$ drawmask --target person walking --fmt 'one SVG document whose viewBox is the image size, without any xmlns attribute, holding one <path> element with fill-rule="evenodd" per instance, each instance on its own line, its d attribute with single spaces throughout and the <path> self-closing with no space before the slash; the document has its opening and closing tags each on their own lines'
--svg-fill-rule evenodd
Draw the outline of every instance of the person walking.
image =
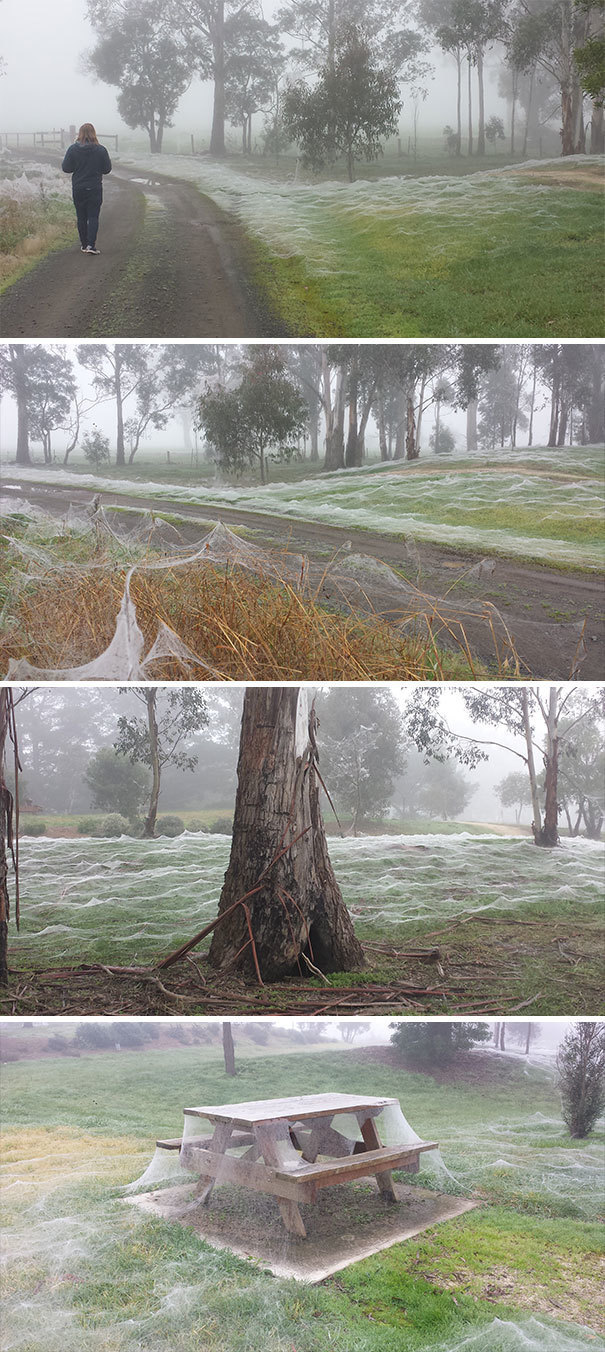
<svg viewBox="0 0 605 1352">
<path fill-rule="evenodd" d="M 110 173 L 112 168 L 111 160 L 107 149 L 99 143 L 94 126 L 90 123 L 84 123 L 80 128 L 75 142 L 68 147 L 62 163 L 62 171 L 72 175 L 72 193 L 77 219 L 77 225 L 83 253 L 94 255 L 101 253 L 96 247 L 99 218 L 103 195 L 103 176 Z"/>
</svg>

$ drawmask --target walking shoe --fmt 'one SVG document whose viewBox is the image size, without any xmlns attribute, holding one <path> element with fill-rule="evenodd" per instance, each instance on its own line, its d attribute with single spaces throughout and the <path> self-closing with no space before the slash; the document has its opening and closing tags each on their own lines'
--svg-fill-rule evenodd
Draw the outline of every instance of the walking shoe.
<svg viewBox="0 0 605 1352">
<path fill-rule="evenodd" d="M 81 246 L 81 252 L 86 253 L 87 251 L 87 247 L 85 246 Z"/>
<path fill-rule="evenodd" d="M 95 247 L 88 245 L 85 251 L 88 254 L 100 254 L 100 250 Z"/>
</svg>

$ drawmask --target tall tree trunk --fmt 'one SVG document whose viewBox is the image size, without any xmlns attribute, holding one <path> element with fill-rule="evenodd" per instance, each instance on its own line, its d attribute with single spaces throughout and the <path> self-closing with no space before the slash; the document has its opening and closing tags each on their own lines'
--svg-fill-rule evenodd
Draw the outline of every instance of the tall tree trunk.
<svg viewBox="0 0 605 1352">
<path fill-rule="evenodd" d="M 537 366 L 534 359 L 533 369 L 532 386 L 530 406 L 530 414 L 528 432 L 528 445 L 530 448 L 533 444 L 533 430 L 535 407 L 535 403 L 537 379 Z"/>
<path fill-rule="evenodd" d="M 210 144 L 210 154 L 219 157 L 225 156 L 225 77 L 224 22 L 224 0 L 216 0 L 216 11 L 212 41 L 213 51 L 213 73 L 214 85 L 213 108 L 213 117 Z"/>
<path fill-rule="evenodd" d="M 484 82 L 484 55 L 482 45 L 478 45 L 476 53 L 478 88 L 478 125 L 477 148 L 477 155 L 482 157 L 485 153 L 485 105 Z"/>
<path fill-rule="evenodd" d="M 348 430 L 345 458 L 345 466 L 349 468 L 354 467 L 359 467 L 361 463 L 359 451 L 358 415 L 359 371 L 358 355 L 354 352 L 349 375 L 349 407 Z"/>
<path fill-rule="evenodd" d="M 120 345 L 116 344 L 115 349 L 114 370 L 117 424 L 116 455 L 116 466 L 125 466 L 124 426 L 123 399 L 121 377 L 122 361 Z"/>
<path fill-rule="evenodd" d="M 524 158 L 527 153 L 531 114 L 532 110 L 535 76 L 535 65 L 531 68 L 530 81 L 524 133 L 522 152 Z"/>
<path fill-rule="evenodd" d="M 547 719 L 547 741 L 545 757 L 545 800 L 544 821 L 540 834 L 539 844 L 548 847 L 555 847 L 558 843 L 558 766 L 559 748 L 557 720 L 557 708 L 558 696 L 556 687 L 550 686 L 549 693 Z"/>
<path fill-rule="evenodd" d="M 530 785 L 530 791 L 533 815 L 532 830 L 536 844 L 540 843 L 538 838 L 541 831 L 541 807 L 537 781 L 532 731 L 529 710 L 529 701 L 527 692 L 522 690 L 522 711 L 524 734 L 526 746 L 527 763 Z"/>
<path fill-rule="evenodd" d="M 344 424 L 345 402 L 345 373 L 341 367 L 337 373 L 335 394 L 329 421 L 326 428 L 326 444 L 325 471 L 337 470 L 343 468 L 345 463 L 344 454 Z"/>
<path fill-rule="evenodd" d="M 470 50 L 467 55 L 468 67 L 468 156 L 472 158 L 473 152 L 473 128 L 472 105 L 472 62 Z"/>
<path fill-rule="evenodd" d="M 231 1022 L 223 1022 L 222 1027 L 222 1037 L 224 1061 L 225 1073 L 232 1078 L 236 1075 L 235 1062 L 235 1053 Z"/>
<path fill-rule="evenodd" d="M 144 690 L 144 696 L 147 707 L 147 715 L 152 775 L 152 787 L 148 811 L 143 830 L 143 838 L 154 838 L 155 830 L 161 782 L 161 768 L 159 756 L 157 719 L 156 714 L 157 692 L 155 688 Z"/>
<path fill-rule="evenodd" d="M 591 110 L 591 126 L 590 149 L 590 154 L 601 154 L 605 153 L 605 111 L 602 105 L 600 107 L 593 103 Z"/>
<path fill-rule="evenodd" d="M 419 457 L 419 448 L 416 438 L 415 413 L 414 400 L 414 392 L 413 389 L 408 392 L 406 404 L 406 460 L 413 460 Z"/>
<path fill-rule="evenodd" d="M 468 452 L 475 452 L 478 446 L 477 427 L 477 423 L 478 403 L 477 399 L 471 399 L 467 405 L 466 416 L 466 448 Z"/>
<path fill-rule="evenodd" d="M 404 459 L 407 419 L 407 395 L 405 390 L 402 390 L 398 400 L 395 442 L 394 460 L 399 460 Z"/>
<path fill-rule="evenodd" d="M 427 377 L 425 372 L 423 372 L 420 386 L 418 406 L 418 415 L 416 427 L 416 437 L 418 449 L 418 454 L 420 454 L 421 440 L 421 433 L 424 408 L 424 401 Z"/>
<path fill-rule="evenodd" d="M 381 461 L 386 462 L 389 460 L 389 450 L 386 426 L 384 399 L 384 393 L 381 388 L 378 393 L 377 410 L 377 421 L 380 455 Z"/>
<path fill-rule="evenodd" d="M 323 971 L 353 970 L 364 966 L 363 954 L 330 863 L 319 801 L 319 783 L 316 770 L 315 715 L 307 710 L 306 692 L 295 687 L 251 687 L 247 689 L 244 700 L 238 768 L 238 780 L 231 854 L 219 905 L 219 916 L 245 897 L 261 975 L 266 980 L 278 980 L 304 968 L 303 955 Z M 252 947 L 244 909 L 240 905 L 215 928 L 209 958 L 212 967 L 254 971 Z"/>
<path fill-rule="evenodd" d="M 589 358 L 590 392 L 587 413 L 587 431 L 589 443 L 596 446 L 605 441 L 605 402 L 604 375 L 601 345 L 591 344 L 587 354 Z"/>
<path fill-rule="evenodd" d="M 561 103 L 562 125 L 561 132 L 562 156 L 570 155 L 574 153 L 574 115 L 572 91 L 569 87 L 562 87 L 561 92 Z"/>
<path fill-rule="evenodd" d="M 499 1048 L 502 1052 L 506 1050 L 506 1023 L 501 1021 L 500 1028 Z"/>
<path fill-rule="evenodd" d="M 310 444 L 310 461 L 316 464 L 319 460 L 319 415 L 312 412 L 310 418 L 309 426 Z"/>
<path fill-rule="evenodd" d="M 517 69 L 513 67 L 512 72 L 512 88 L 511 111 L 510 142 L 510 152 L 513 156 L 515 152 L 516 113 L 518 90 L 518 73 Z"/>
<path fill-rule="evenodd" d="M 456 113 L 456 156 L 460 157 L 462 149 L 462 56 L 459 46 L 456 50 L 457 84 Z"/>
</svg>

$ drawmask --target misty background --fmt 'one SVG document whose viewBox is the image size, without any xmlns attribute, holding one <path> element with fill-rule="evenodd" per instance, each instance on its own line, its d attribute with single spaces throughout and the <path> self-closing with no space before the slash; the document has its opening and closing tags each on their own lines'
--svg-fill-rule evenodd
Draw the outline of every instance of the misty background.
<svg viewBox="0 0 605 1352">
<path fill-rule="evenodd" d="M 51 5 L 39 0 L 2 0 L 2 54 L 6 69 L 0 90 L 3 107 L 0 130 L 10 132 L 58 129 L 90 120 L 100 133 L 122 133 L 129 142 L 146 141 L 145 132 L 133 133 L 120 118 L 116 105 L 118 90 L 93 80 L 85 68 L 85 53 L 93 47 L 97 35 L 86 18 L 85 0 L 55 0 Z M 423 130 L 439 134 L 455 112 L 456 76 L 454 59 L 446 59 L 436 46 L 427 57 L 432 69 L 422 82 L 428 92 L 420 104 L 419 123 Z M 179 150 L 188 150 L 190 133 L 208 137 L 212 110 L 212 84 L 195 77 L 181 100 L 167 142 Z M 487 117 L 506 115 L 506 104 L 498 92 L 498 77 L 502 64 L 496 51 L 489 53 L 486 64 Z M 404 139 L 413 134 L 414 106 L 411 90 L 403 85 L 403 108 L 399 125 Z M 265 19 L 272 22 L 283 0 L 263 0 L 259 6 Z M 229 141 L 236 151 L 242 138 L 238 128 L 231 129 Z M 255 130 L 261 130 L 262 113 L 254 117 Z M 178 143 L 179 133 L 184 137 L 182 147 Z"/>
<path fill-rule="evenodd" d="M 46 815 L 89 813 L 95 805 L 85 774 L 99 747 L 111 748 L 117 737 L 119 716 L 140 717 L 141 706 L 132 690 L 107 687 L 100 689 L 46 687 L 33 690 L 18 706 L 19 741 L 23 772 L 21 787 L 22 813 L 40 811 Z M 403 714 L 399 736 L 404 768 L 392 772 L 392 788 L 382 795 L 388 806 L 377 818 L 411 818 L 492 823 L 530 823 L 531 806 L 503 809 L 495 787 L 508 775 L 525 769 L 513 751 L 523 749 L 521 740 L 501 729 L 491 731 L 502 747 L 485 747 L 488 758 L 473 769 L 463 769 L 453 761 L 426 763 L 405 736 L 405 709 L 415 699 L 407 688 L 394 686 L 372 688 L 383 692 L 395 721 L 373 732 L 369 711 L 364 715 L 371 739 L 375 738 L 376 758 L 372 760 L 371 746 L 367 756 L 367 773 L 376 777 L 378 798 L 382 791 L 382 762 L 380 736 L 393 737 L 398 714 Z M 205 686 L 208 724 L 186 739 L 185 750 L 198 758 L 195 769 L 184 772 L 168 764 L 163 771 L 159 813 L 216 810 L 217 818 L 209 829 L 228 830 L 234 804 L 243 688 L 235 686 Z M 337 737 L 343 726 L 351 729 L 351 741 L 360 724 L 358 687 L 332 687 L 315 688 L 320 726 L 318 738 L 322 772 L 339 813 L 346 817 L 346 808 L 336 786 L 341 772 Z M 458 690 L 444 689 L 440 708 L 451 729 L 463 735 L 490 738 L 490 727 L 473 724 Z M 441 784 L 455 771 L 458 786 L 465 786 L 466 805 L 456 807 L 457 791 L 440 797 Z M 332 815 L 325 796 L 322 805 L 328 822 Z M 47 835 L 54 834 L 49 821 Z"/>
</svg>

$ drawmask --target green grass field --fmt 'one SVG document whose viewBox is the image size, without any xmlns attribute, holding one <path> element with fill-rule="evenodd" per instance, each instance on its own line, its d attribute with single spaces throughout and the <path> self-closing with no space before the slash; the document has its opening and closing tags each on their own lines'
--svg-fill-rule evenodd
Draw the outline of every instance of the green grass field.
<svg viewBox="0 0 605 1352">
<path fill-rule="evenodd" d="M 265 177 L 241 163 L 216 163 L 180 155 L 153 156 L 140 152 L 125 157 L 126 164 L 188 180 L 238 218 L 249 238 L 247 266 L 274 314 L 292 336 L 351 337 L 490 337 L 599 336 L 603 330 L 601 291 L 602 184 L 598 157 L 588 157 L 571 165 L 553 159 L 531 167 L 502 166 L 472 173 L 434 172 L 402 175 L 401 171 L 353 183 L 288 181 L 267 166 Z"/>
<path fill-rule="evenodd" d="M 264 1055 L 241 1039 L 236 1028 L 237 1080 L 227 1080 L 217 1050 L 194 1043 L 180 1048 L 25 1060 L 4 1067 L 5 1232 L 9 1251 L 4 1284 L 6 1348 L 27 1352 L 79 1352 L 83 1346 L 96 1352 L 250 1352 L 260 1346 L 270 1352 L 449 1352 L 463 1345 L 486 1352 L 580 1352 L 601 1349 L 598 1292 L 599 1231 L 596 1224 L 601 1136 L 573 1143 L 562 1125 L 551 1073 L 518 1061 L 466 1077 L 436 1083 L 432 1077 L 358 1058 L 354 1049 Z M 211 1249 L 179 1224 L 147 1218 L 121 1201 L 120 1186 L 138 1177 L 152 1154 L 155 1136 L 180 1133 L 184 1103 L 323 1091 L 327 1088 L 397 1096 L 414 1129 L 439 1141 L 444 1162 L 455 1178 L 446 1185 L 481 1202 L 478 1209 L 349 1268 L 315 1288 L 273 1278 L 254 1264 Z M 419 1175 L 420 1184 L 436 1187 L 435 1176 Z"/>
</svg>

